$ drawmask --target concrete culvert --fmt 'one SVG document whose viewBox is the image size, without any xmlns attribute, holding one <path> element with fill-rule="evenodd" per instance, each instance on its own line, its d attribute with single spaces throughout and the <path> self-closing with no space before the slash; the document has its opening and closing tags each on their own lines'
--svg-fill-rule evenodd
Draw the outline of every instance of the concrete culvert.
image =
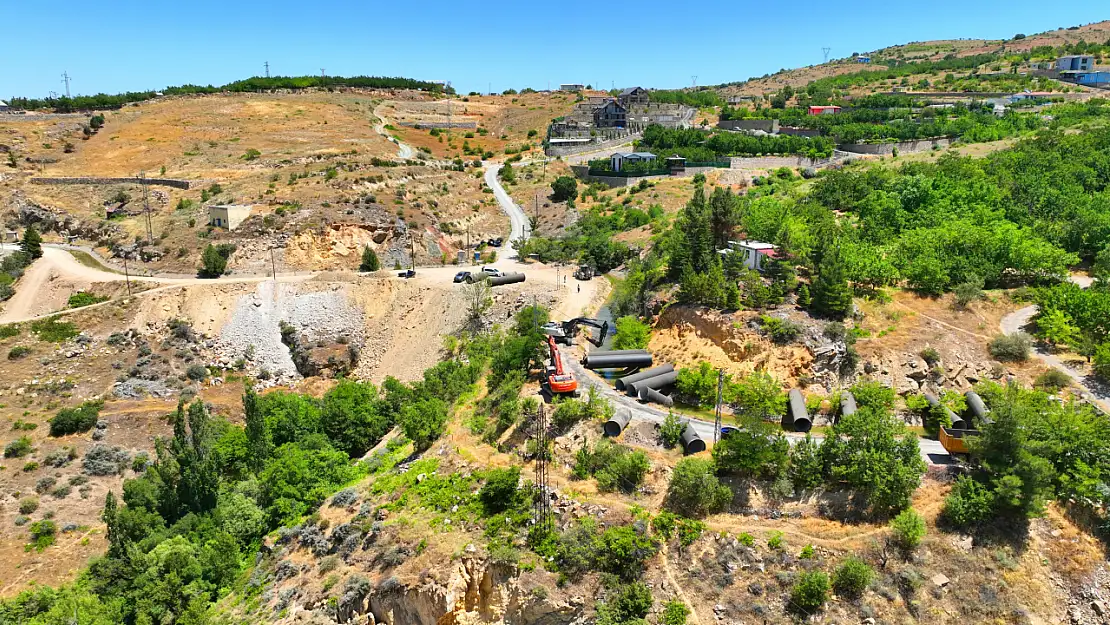
<svg viewBox="0 0 1110 625">
<path fill-rule="evenodd" d="M 664 394 L 653 388 L 644 387 L 639 390 L 638 397 L 641 402 L 652 402 L 667 407 L 673 406 L 674 400 L 669 396 Z"/>
<path fill-rule="evenodd" d="M 692 424 L 688 423 L 682 434 L 682 442 L 686 454 L 694 454 L 706 451 L 706 444 L 696 432 Z"/>
<path fill-rule="evenodd" d="M 990 412 L 981 397 L 974 391 L 966 391 L 965 396 L 967 406 L 973 417 L 975 422 L 979 425 L 990 424 L 994 422 L 989 415 Z"/>
<path fill-rule="evenodd" d="M 627 426 L 631 420 L 631 412 L 615 413 L 614 416 L 603 424 L 603 429 L 605 436 L 612 437 L 619 436 Z"/>
<path fill-rule="evenodd" d="M 497 286 L 523 282 L 527 279 L 524 273 L 508 273 L 501 276 L 493 276 L 489 278 L 489 282 L 490 286 Z"/>
<path fill-rule="evenodd" d="M 605 352 L 594 352 L 583 358 L 583 365 L 590 369 L 608 369 L 646 368 L 652 366 L 653 360 L 652 355 L 648 353 L 612 354 Z"/>
<path fill-rule="evenodd" d="M 930 393 L 923 393 L 924 397 L 931 407 L 935 408 L 939 407 L 943 409 L 945 413 L 948 417 L 951 423 L 951 429 L 963 430 L 967 428 L 966 422 L 950 409 L 942 404 L 937 397 Z"/>
<path fill-rule="evenodd" d="M 796 432 L 809 432 L 812 427 L 812 421 L 806 408 L 804 397 L 801 391 L 797 389 L 792 389 L 789 393 L 787 410 L 783 418 L 783 426 L 792 429 Z"/>
<path fill-rule="evenodd" d="M 677 382 L 678 376 L 678 371 L 672 371 L 655 376 L 637 381 L 626 385 L 626 391 L 631 395 L 639 397 L 641 390 L 646 388 L 655 389 L 659 389 Z"/>
<path fill-rule="evenodd" d="M 620 378 L 616 381 L 615 386 L 617 390 L 625 390 L 628 384 L 674 371 L 674 366 L 668 363 L 643 370 L 634 374 Z"/>
<path fill-rule="evenodd" d="M 858 408 L 854 397 L 851 392 L 844 390 L 840 396 L 840 405 L 839 418 L 841 418 L 855 414 Z"/>
</svg>

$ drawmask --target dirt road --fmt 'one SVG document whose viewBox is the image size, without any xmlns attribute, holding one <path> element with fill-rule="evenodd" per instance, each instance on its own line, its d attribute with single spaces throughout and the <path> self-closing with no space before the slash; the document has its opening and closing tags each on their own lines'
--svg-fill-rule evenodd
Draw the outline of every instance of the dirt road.
<svg viewBox="0 0 1110 625">
<path fill-rule="evenodd" d="M 384 103 L 374 108 L 374 115 L 379 119 L 378 123 L 374 127 L 375 131 L 398 146 L 398 158 L 406 160 L 414 158 L 417 154 L 415 149 L 390 135 L 385 128 L 387 124 L 387 120 L 380 110 L 384 107 Z"/>
</svg>

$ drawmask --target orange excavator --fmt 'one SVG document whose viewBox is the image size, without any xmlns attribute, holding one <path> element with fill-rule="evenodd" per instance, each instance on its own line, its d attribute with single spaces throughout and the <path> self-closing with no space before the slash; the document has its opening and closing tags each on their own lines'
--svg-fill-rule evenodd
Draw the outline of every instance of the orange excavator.
<svg viewBox="0 0 1110 625">
<path fill-rule="evenodd" d="M 547 340 L 550 359 L 550 363 L 547 368 L 544 386 L 553 395 L 568 395 L 577 396 L 578 383 L 573 374 L 565 369 L 558 347 L 553 336 L 548 335 Z"/>
</svg>

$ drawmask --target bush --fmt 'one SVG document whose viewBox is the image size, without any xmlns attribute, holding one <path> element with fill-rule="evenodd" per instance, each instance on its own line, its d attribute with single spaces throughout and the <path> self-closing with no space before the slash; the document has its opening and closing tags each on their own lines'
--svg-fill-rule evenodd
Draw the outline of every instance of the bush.
<svg viewBox="0 0 1110 625">
<path fill-rule="evenodd" d="M 927 347 L 920 352 L 919 355 L 931 368 L 941 361 L 939 351 L 932 347 Z"/>
<path fill-rule="evenodd" d="M 924 518 L 912 508 L 908 508 L 899 514 L 891 521 L 892 537 L 895 544 L 905 552 L 910 552 L 919 545 L 926 533 L 926 526 Z"/>
<path fill-rule="evenodd" d="M 638 623 L 645 623 L 644 619 L 652 607 L 653 601 L 650 589 L 642 583 L 634 583 L 621 586 L 605 601 L 598 604 L 596 621 L 597 625 L 632 625 Z"/>
<path fill-rule="evenodd" d="M 41 520 L 30 525 L 30 532 L 32 540 L 32 546 L 35 550 L 40 552 L 54 543 L 56 538 L 57 528 L 56 524 L 50 520 Z"/>
<path fill-rule="evenodd" d="M 951 525 L 962 528 L 970 527 L 983 523 L 992 517 L 994 513 L 994 496 L 988 487 L 967 476 L 961 476 L 945 500 L 944 506 L 942 510 L 942 518 Z"/>
<path fill-rule="evenodd" d="M 19 458 L 30 454 L 32 450 L 32 445 L 30 439 L 25 436 L 17 439 L 7 444 L 4 449 L 4 458 Z"/>
<path fill-rule="evenodd" d="M 1024 361 L 1028 359 L 1032 344 L 1032 339 L 1028 334 L 1021 332 L 1009 335 L 1000 335 L 991 340 L 988 346 L 991 356 L 1000 361 Z"/>
<path fill-rule="evenodd" d="M 641 349 L 646 348 L 651 336 L 651 327 L 632 315 L 619 318 L 616 322 L 616 333 L 613 344 L 613 349 Z"/>
<path fill-rule="evenodd" d="M 1050 368 L 1038 375 L 1034 382 L 1034 387 L 1049 393 L 1054 393 L 1069 386 L 1072 381 L 1071 377 L 1065 372 L 1055 368 Z"/>
<path fill-rule="evenodd" d="M 520 479 L 520 470 L 518 466 L 507 469 L 491 469 L 486 476 L 486 482 L 479 491 L 478 498 L 487 514 L 496 514 L 515 507 L 521 502 L 522 494 L 518 486 Z"/>
<path fill-rule="evenodd" d="M 699 517 L 725 509 L 732 500 L 732 492 L 728 487 L 720 483 L 715 474 L 715 467 L 712 461 L 693 458 L 685 458 L 676 465 L 668 489 L 666 500 L 667 507 L 676 513 L 691 517 Z"/>
<path fill-rule="evenodd" d="M 225 273 L 227 269 L 228 260 L 234 252 L 236 248 L 234 245 L 228 244 L 215 245 L 209 244 L 203 252 L 201 257 L 202 267 L 199 273 L 200 277 L 205 278 L 217 278 Z"/>
<path fill-rule="evenodd" d="M 857 598 L 861 596 L 871 581 L 874 575 L 872 568 L 857 557 L 850 557 L 840 565 L 833 575 L 833 587 L 838 595 L 849 598 Z"/>
<path fill-rule="evenodd" d="M 360 271 L 365 272 L 374 272 L 380 270 L 381 266 L 379 258 L 373 249 L 368 244 L 363 251 L 360 266 Z"/>
<path fill-rule="evenodd" d="M 31 353 L 31 349 L 25 346 L 16 346 L 10 349 L 7 356 L 8 360 L 17 360 Z"/>
<path fill-rule="evenodd" d="M 83 433 L 93 428 L 98 420 L 99 412 L 103 406 L 103 401 L 90 401 L 82 403 L 78 407 L 61 409 L 50 421 L 50 436 L 62 436 L 77 433 Z"/>
<path fill-rule="evenodd" d="M 36 321 L 31 324 L 31 330 L 40 340 L 58 343 L 64 342 L 78 335 L 79 331 L 74 323 L 60 321 L 58 317 L 54 316 L 47 319 Z"/>
<path fill-rule="evenodd" d="M 689 608 L 682 602 L 677 600 L 673 600 L 666 603 L 661 617 L 661 621 L 662 625 L 686 625 L 687 619 L 690 612 Z"/>
<path fill-rule="evenodd" d="M 627 448 L 607 440 L 600 440 L 592 451 L 586 445 L 578 452 L 573 474 L 580 479 L 590 476 L 596 477 L 600 491 L 619 490 L 628 493 L 634 492 L 641 485 L 649 467 L 646 455 L 641 451 L 632 451 Z"/>
<path fill-rule="evenodd" d="M 787 319 L 781 319 L 767 315 L 763 315 L 760 319 L 760 323 L 764 332 L 777 344 L 787 344 L 794 341 L 799 335 L 801 331 L 801 327 L 797 324 Z"/>
<path fill-rule="evenodd" d="M 830 582 L 826 573 L 818 571 L 809 571 L 801 574 L 793 587 L 791 592 L 789 608 L 794 612 L 806 615 L 818 612 L 827 600 L 830 589 Z"/>
<path fill-rule="evenodd" d="M 67 447 L 65 448 L 57 449 L 50 452 L 45 458 L 43 462 L 46 466 L 57 468 L 63 467 L 76 458 L 77 453 L 75 447 Z"/>
<path fill-rule="evenodd" d="M 567 176 L 560 176 L 551 184 L 552 192 L 551 199 L 556 202 L 562 202 L 571 199 L 577 195 L 577 182 L 573 177 Z"/>
<path fill-rule="evenodd" d="M 972 276 L 968 281 L 955 286 L 953 290 L 955 307 L 959 309 L 966 309 L 970 303 L 983 299 L 984 295 L 983 291 L 984 281 L 980 278 Z"/>
<path fill-rule="evenodd" d="M 77 308 L 91 305 L 107 301 L 110 297 L 106 296 L 99 296 L 82 291 L 79 291 L 69 296 L 67 304 L 69 308 Z"/>
<path fill-rule="evenodd" d="M 667 448 L 674 448 L 680 444 L 682 435 L 687 425 L 687 421 L 681 419 L 672 412 L 669 412 L 660 426 L 660 436 L 663 446 Z"/>
<path fill-rule="evenodd" d="M 89 475 L 102 476 L 122 474 L 130 464 L 130 454 L 121 448 L 98 443 L 90 448 L 83 459 L 83 471 Z"/>
<path fill-rule="evenodd" d="M 27 497 L 20 500 L 19 509 L 20 514 L 27 515 L 36 511 L 39 507 L 39 500 L 35 497 Z"/>
<path fill-rule="evenodd" d="M 54 487 L 57 483 L 57 479 L 51 476 L 47 476 L 42 478 L 41 478 L 36 482 L 35 489 L 36 493 L 41 494 L 45 493 Z"/>
<path fill-rule="evenodd" d="M 189 380 L 197 382 L 203 381 L 208 377 L 209 373 L 208 369 L 204 366 L 199 364 L 193 364 L 186 369 L 186 376 Z"/>
</svg>

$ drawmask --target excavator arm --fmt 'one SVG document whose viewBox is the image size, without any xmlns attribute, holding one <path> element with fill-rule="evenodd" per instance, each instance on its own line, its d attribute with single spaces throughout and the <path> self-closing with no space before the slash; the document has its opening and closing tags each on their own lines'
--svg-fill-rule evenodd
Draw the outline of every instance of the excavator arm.
<svg viewBox="0 0 1110 625">
<path fill-rule="evenodd" d="M 599 347 L 603 344 L 604 339 L 608 332 L 609 325 L 607 321 L 601 321 L 596 319 L 579 317 L 563 322 L 564 333 L 569 337 L 576 336 L 578 326 L 583 325 L 598 328 L 599 332 L 597 338 L 587 335 L 587 340 L 594 345 Z"/>
</svg>

